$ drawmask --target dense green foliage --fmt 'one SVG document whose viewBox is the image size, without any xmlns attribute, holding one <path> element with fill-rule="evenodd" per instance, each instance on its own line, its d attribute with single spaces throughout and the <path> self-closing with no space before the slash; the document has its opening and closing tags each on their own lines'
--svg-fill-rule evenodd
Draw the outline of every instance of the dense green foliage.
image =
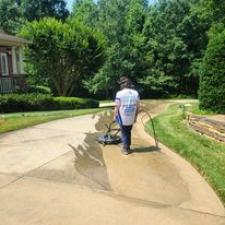
<svg viewBox="0 0 225 225">
<path fill-rule="evenodd" d="M 145 38 L 142 32 L 145 15 L 147 8 L 147 3 L 143 0 L 125 0 L 113 1 L 103 0 L 98 2 L 98 17 L 96 22 L 96 26 L 106 37 L 106 60 L 103 66 L 97 74 L 86 82 L 85 83 L 89 90 L 100 95 L 108 97 L 113 95 L 117 88 L 117 81 L 121 75 L 127 75 L 136 83 L 138 83 L 138 79 L 145 74 L 146 70 L 145 51 L 144 52 L 145 44 Z M 76 17 L 76 12 L 74 16 Z"/>
<path fill-rule="evenodd" d="M 14 34 L 16 34 L 24 23 L 25 21 L 23 17 L 20 9 L 18 5 L 17 1 L 13 0 L 0 0 L 0 27 L 5 31 Z"/>
<path fill-rule="evenodd" d="M 209 33 L 209 40 L 206 52 L 205 53 L 201 67 L 201 78 L 199 95 L 200 101 L 200 107 L 206 109 L 221 113 L 225 113 L 225 100 L 224 96 L 225 92 L 225 68 L 224 64 L 225 54 L 225 16 L 224 12 L 225 8 L 224 1 L 218 0 L 207 0 L 205 4 L 206 4 L 206 8 L 209 16 L 211 16 L 213 23 Z"/>
<path fill-rule="evenodd" d="M 224 156 L 225 152 L 225 148 L 224 144 L 218 143 L 197 133 L 190 130 L 184 120 L 183 114 L 183 110 L 177 105 L 170 106 L 167 111 L 158 116 L 154 120 L 155 126 L 159 140 L 166 145 L 178 153 L 194 165 L 200 172 L 209 182 L 222 199 L 223 203 L 225 203 L 225 158 Z M 148 123 L 146 127 L 148 131 L 152 132 L 151 123 Z"/>
<path fill-rule="evenodd" d="M 37 94 L 9 94 L 5 95 L 0 95 L 0 113 L 17 112 L 37 111 L 52 110 L 74 109 L 94 108 L 97 108 L 99 105 L 98 101 L 91 99 L 86 99 L 71 97 L 52 97 L 51 95 Z"/>
<path fill-rule="evenodd" d="M 200 107 L 205 109 L 209 109 L 221 113 L 225 113 L 225 61 L 224 63 L 225 55 L 225 29 L 223 25 L 214 27 L 211 31 L 210 40 L 203 60 L 202 67 L 202 75 L 201 77 L 199 99 L 200 97 Z"/>
<path fill-rule="evenodd" d="M 80 84 L 81 79 L 85 79 L 85 74 L 90 76 L 97 71 L 102 64 L 103 58 L 103 39 L 100 34 L 77 22 L 63 23 L 51 18 L 49 18 L 38 21 L 40 22 L 35 21 L 27 24 L 21 32 L 21 36 L 28 38 L 32 43 L 28 45 L 27 56 L 30 67 L 37 77 L 45 76 L 56 91 L 57 95 L 64 96 L 70 96 Z"/>
<path fill-rule="evenodd" d="M 50 0 L 52 1 L 46 0 L 0 0 L 0 27 L 2 27 L 5 31 L 10 33 L 15 34 L 19 31 L 23 24 L 25 24 L 27 20 L 28 21 L 38 20 L 44 17 L 52 17 L 63 20 L 67 18 L 69 14 L 69 12 L 66 8 L 66 4 L 64 0 Z"/>
<path fill-rule="evenodd" d="M 96 4 L 91 0 L 80 0 L 75 2 L 73 12 L 70 19 L 80 21 L 89 26 L 99 30 L 106 36 L 106 60 L 103 66 L 96 75 L 84 83 L 89 90 L 100 95 L 113 96 L 118 78 L 122 75 L 127 75 L 132 79 L 143 96 L 148 97 L 159 97 L 173 94 L 196 95 L 199 85 L 199 65 L 207 44 L 207 33 L 212 22 L 202 11 L 202 7 L 207 8 L 209 4 L 204 4 L 200 1 L 196 0 L 188 1 L 164 0 L 158 1 L 153 5 L 148 5 L 148 1 L 142 0 L 121 0 L 117 1 L 103 0 L 99 0 Z M 95 17 L 92 21 L 93 14 Z"/>
<path fill-rule="evenodd" d="M 117 81 L 122 74 L 130 77 L 141 94 L 141 97 L 164 97 L 174 95 L 183 95 L 197 97 L 201 76 L 201 99 L 208 90 L 203 90 L 207 85 L 203 79 L 207 79 L 208 67 L 206 63 L 210 64 L 213 56 L 209 56 L 210 49 L 218 33 L 214 27 L 225 26 L 225 5 L 223 0 L 159 0 L 154 2 L 146 0 L 74 0 L 73 9 L 69 16 L 63 0 L 48 1 L 44 0 L 0 0 L 0 26 L 11 32 L 16 33 L 20 30 L 21 25 L 29 21 L 38 20 L 25 26 L 22 33 L 26 30 L 26 37 L 31 38 L 34 44 L 29 46 L 29 53 L 34 52 L 27 55 L 28 62 L 25 67 L 29 75 L 29 83 L 33 85 L 49 85 L 53 92 L 59 95 L 87 96 L 91 93 L 97 97 L 110 98 L 114 95 L 118 88 Z M 222 75 L 223 67 L 217 68 L 218 63 L 212 63 L 210 71 L 219 71 Z M 201 103 L 202 107 L 209 107 L 210 104 Z M 54 17 L 55 19 L 41 19 L 44 17 Z M 223 60 L 222 55 L 220 59 L 216 55 L 218 62 Z M 57 76 L 63 85 L 58 85 Z M 64 83 L 71 83 L 73 87 L 69 87 Z M 221 106 L 219 106 L 219 111 L 224 111 Z M 210 108 L 217 111 L 218 108 Z M 221 40 L 221 50 L 223 45 Z M 56 75 L 52 76 L 54 71 Z"/>
<path fill-rule="evenodd" d="M 38 20 L 44 17 L 55 17 L 53 18 L 64 20 L 68 17 L 69 13 L 67 9 L 66 8 L 66 2 L 63 0 L 20 0 L 20 5 L 22 13 L 23 16 L 29 21 Z"/>
<path fill-rule="evenodd" d="M 34 85 L 30 85 L 30 87 L 29 85 L 26 91 L 26 93 L 31 93 L 46 94 L 50 94 L 48 95 L 52 94 L 51 91 L 51 89 L 49 87 L 43 86 Z"/>
<path fill-rule="evenodd" d="M 99 106 L 99 102 L 93 99 L 86 99 L 74 97 L 55 97 L 54 100 L 57 106 L 57 109 L 62 109 L 60 110 L 69 109 L 77 109 L 94 108 L 98 108 Z"/>
</svg>

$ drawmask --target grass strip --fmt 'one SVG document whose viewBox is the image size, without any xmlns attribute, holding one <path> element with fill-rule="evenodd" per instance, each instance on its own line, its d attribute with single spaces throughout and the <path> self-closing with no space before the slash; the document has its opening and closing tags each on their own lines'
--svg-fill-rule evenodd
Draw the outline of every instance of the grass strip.
<svg viewBox="0 0 225 225">
<path fill-rule="evenodd" d="M 184 118 L 183 111 L 178 104 L 170 105 L 167 110 L 155 118 L 154 119 L 155 126 L 158 138 L 161 142 L 179 154 L 191 163 L 200 173 L 211 185 L 220 197 L 225 206 L 225 144 L 219 143 L 199 134 L 195 132 L 190 128 L 188 126 Z M 149 121 L 146 125 L 146 130 L 152 135 L 152 129 Z"/>
<path fill-rule="evenodd" d="M 54 120 L 72 117 L 84 115 L 94 113 L 96 113 L 103 110 L 98 108 L 96 109 L 90 109 L 72 110 L 56 111 L 36 112 L 20 113 L 0 114 L 0 134 L 7 132 L 16 130 L 24 128 L 43 123 L 48 122 Z"/>
</svg>

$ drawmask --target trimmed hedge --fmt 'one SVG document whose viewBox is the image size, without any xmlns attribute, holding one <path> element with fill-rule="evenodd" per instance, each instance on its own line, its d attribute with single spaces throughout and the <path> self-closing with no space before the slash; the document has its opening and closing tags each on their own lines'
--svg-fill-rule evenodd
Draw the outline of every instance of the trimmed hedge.
<svg viewBox="0 0 225 225">
<path fill-rule="evenodd" d="M 52 94 L 52 93 L 50 88 L 45 86 L 36 86 L 32 85 L 28 87 L 27 93 L 33 93 L 37 94 L 37 93 L 41 94 L 45 94 L 49 95 Z"/>
<path fill-rule="evenodd" d="M 96 100 L 92 99 L 88 99 L 73 97 L 55 97 L 54 100 L 57 105 L 58 109 L 76 109 L 93 108 L 98 108 L 99 106 L 99 102 Z"/>
<path fill-rule="evenodd" d="M 98 108 L 99 106 L 99 102 L 93 99 L 86 99 L 71 97 L 54 97 L 50 95 L 38 94 L 8 94 L 4 95 L 0 95 L 0 113 L 18 112 L 37 111 L 58 110 L 80 109 L 89 108 Z"/>
</svg>

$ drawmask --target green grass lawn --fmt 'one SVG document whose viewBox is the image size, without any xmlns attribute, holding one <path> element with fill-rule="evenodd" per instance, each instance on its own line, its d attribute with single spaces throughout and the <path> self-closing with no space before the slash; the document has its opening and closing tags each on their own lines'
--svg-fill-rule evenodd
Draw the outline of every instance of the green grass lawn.
<svg viewBox="0 0 225 225">
<path fill-rule="evenodd" d="M 178 103 L 170 106 L 167 110 L 155 118 L 154 119 L 156 131 L 159 140 L 164 144 L 176 152 L 189 161 L 202 174 L 211 185 L 218 194 L 222 200 L 225 205 L 225 145 L 212 140 L 193 131 L 188 126 L 184 119 L 183 110 Z M 197 106 L 195 103 L 192 109 L 191 107 L 190 110 L 199 114 L 208 114 L 208 112 L 201 112 L 196 108 Z M 146 128 L 151 134 L 152 132 L 151 126 L 150 122 L 146 124 Z"/>
<path fill-rule="evenodd" d="M 54 111 L 38 112 L 18 113 L 4 114 L 0 114 L 0 133 L 3 133 L 24 128 L 53 120 L 65 118 L 78 116 L 87 114 L 94 113 L 101 111 L 103 109 L 96 108 L 98 109 L 90 109 L 74 110 Z"/>
</svg>

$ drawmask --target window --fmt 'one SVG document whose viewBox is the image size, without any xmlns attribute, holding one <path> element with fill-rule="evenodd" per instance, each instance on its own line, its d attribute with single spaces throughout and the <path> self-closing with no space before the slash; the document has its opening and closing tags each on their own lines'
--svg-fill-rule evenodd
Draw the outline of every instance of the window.
<svg viewBox="0 0 225 225">
<path fill-rule="evenodd" d="M 2 53 L 0 54 L 1 64 L 1 72 L 3 76 L 8 76 L 9 74 L 8 61 L 7 54 L 6 53 Z"/>
</svg>

